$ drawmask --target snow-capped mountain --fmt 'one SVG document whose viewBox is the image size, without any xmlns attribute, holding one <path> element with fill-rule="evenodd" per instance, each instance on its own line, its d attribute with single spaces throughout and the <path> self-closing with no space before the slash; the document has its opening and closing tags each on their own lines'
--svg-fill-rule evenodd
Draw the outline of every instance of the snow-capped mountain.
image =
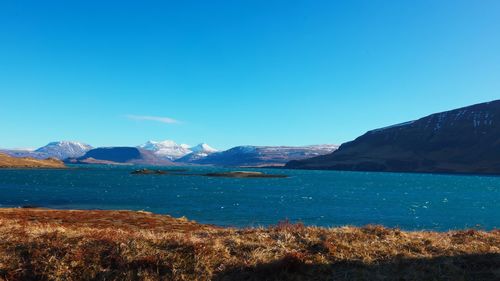
<svg viewBox="0 0 500 281">
<path fill-rule="evenodd" d="M 213 153 L 218 152 L 218 150 L 212 147 L 205 143 L 202 143 L 197 145 L 190 148 L 192 152 L 176 160 L 178 162 L 190 163 L 195 161 L 206 157 Z"/>
<path fill-rule="evenodd" d="M 164 141 L 149 141 L 137 147 L 147 150 L 152 151 L 156 155 L 165 159 L 174 160 L 179 159 L 189 154 L 196 153 L 200 157 L 204 157 L 212 153 L 218 151 L 207 144 L 203 143 L 193 147 L 185 144 L 178 144 L 171 140 L 166 140 Z"/>
<path fill-rule="evenodd" d="M 206 143 L 202 143 L 195 146 L 188 148 L 194 153 L 206 153 L 208 154 L 213 153 L 218 151 L 217 149 L 213 148 L 207 144 Z"/>
<path fill-rule="evenodd" d="M 55 158 L 62 160 L 68 158 L 79 157 L 83 155 L 88 151 L 92 149 L 92 146 L 80 142 L 66 141 L 59 141 L 55 142 L 52 142 L 46 145 L 35 150 L 30 150 L 26 149 L 22 150 L 17 149 L 10 149 L 2 150 L 2 152 L 14 157 L 30 157 L 38 159 Z"/>
<path fill-rule="evenodd" d="M 214 152 L 204 157 L 189 159 L 188 155 L 178 160 L 178 162 L 183 162 L 201 164 L 205 164 L 227 166 L 276 166 L 283 165 L 291 160 L 303 159 L 330 153 L 337 149 L 338 145 L 316 145 L 296 147 L 290 146 L 238 146 L 222 152 Z"/>
<path fill-rule="evenodd" d="M 64 159 L 72 157 L 79 157 L 83 155 L 88 151 L 92 149 L 92 146 L 80 142 L 68 141 L 59 141 L 55 142 L 52 142 L 42 147 L 35 150 L 34 152 L 37 153 L 60 159 Z"/>
</svg>

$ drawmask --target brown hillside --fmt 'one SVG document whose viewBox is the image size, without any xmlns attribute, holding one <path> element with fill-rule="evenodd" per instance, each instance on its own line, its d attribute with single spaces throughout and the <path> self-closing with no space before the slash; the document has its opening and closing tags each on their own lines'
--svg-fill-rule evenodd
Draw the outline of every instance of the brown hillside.
<svg viewBox="0 0 500 281">
<path fill-rule="evenodd" d="M 377 226 L 328 228 L 306 227 L 299 224 L 282 223 L 274 227 L 241 229 L 215 227 L 181 219 L 141 212 L 121 211 L 63 211 L 36 209 L 0 209 L 0 280 L 345 280 L 500 280 L 500 230 L 490 232 L 474 230 L 444 232 L 409 232 Z"/>
<path fill-rule="evenodd" d="M 1 153 L 0 154 L 0 168 L 66 168 L 63 162 L 59 160 L 54 158 L 50 158 L 43 160 L 25 157 L 21 158 L 17 158 Z"/>
</svg>

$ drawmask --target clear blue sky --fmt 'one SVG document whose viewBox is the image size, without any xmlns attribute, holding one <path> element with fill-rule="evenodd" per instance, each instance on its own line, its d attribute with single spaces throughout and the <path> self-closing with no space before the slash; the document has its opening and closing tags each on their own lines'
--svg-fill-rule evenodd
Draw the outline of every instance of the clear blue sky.
<svg viewBox="0 0 500 281">
<path fill-rule="evenodd" d="M 323 143 L 341 143 L 352 139 L 368 130 L 421 117 L 431 113 L 500 98 L 500 1 L 423 1 L 291 1 L 88 1 L 19 1 L 1 1 L 0 9 L 0 147 L 37 147 L 53 140 L 67 139 L 84 141 L 95 146 L 136 145 L 150 139 L 169 139 L 190 144 L 205 142 L 222 149 L 241 144 L 270 145 L 297 145 Z"/>
</svg>

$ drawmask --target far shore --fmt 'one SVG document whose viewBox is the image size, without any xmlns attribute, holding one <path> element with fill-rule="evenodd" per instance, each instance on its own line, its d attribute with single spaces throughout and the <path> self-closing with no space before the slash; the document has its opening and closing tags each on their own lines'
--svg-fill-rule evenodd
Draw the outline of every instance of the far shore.
<svg viewBox="0 0 500 281">
<path fill-rule="evenodd" d="M 42 159 L 28 158 L 30 157 L 17 158 L 10 156 L 6 154 L 0 153 L 0 168 L 9 169 L 27 169 L 46 168 L 63 169 L 67 168 L 63 161 L 54 158 Z"/>
</svg>

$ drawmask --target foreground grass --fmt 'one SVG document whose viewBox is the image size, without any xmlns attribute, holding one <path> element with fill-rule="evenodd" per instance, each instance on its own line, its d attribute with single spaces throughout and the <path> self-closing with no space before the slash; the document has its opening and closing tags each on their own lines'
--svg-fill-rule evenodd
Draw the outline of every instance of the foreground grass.
<svg viewBox="0 0 500 281">
<path fill-rule="evenodd" d="M 282 223 L 274 227 L 245 229 L 221 228 L 199 224 L 186 220 L 140 212 L 118 211 L 63 211 L 36 209 L 0 209 L 0 280 L 500 280 L 500 230 L 488 232 L 472 230 L 441 233 L 435 232 L 406 232 L 379 226 L 330 228 L 306 227 L 299 224 Z"/>
</svg>

